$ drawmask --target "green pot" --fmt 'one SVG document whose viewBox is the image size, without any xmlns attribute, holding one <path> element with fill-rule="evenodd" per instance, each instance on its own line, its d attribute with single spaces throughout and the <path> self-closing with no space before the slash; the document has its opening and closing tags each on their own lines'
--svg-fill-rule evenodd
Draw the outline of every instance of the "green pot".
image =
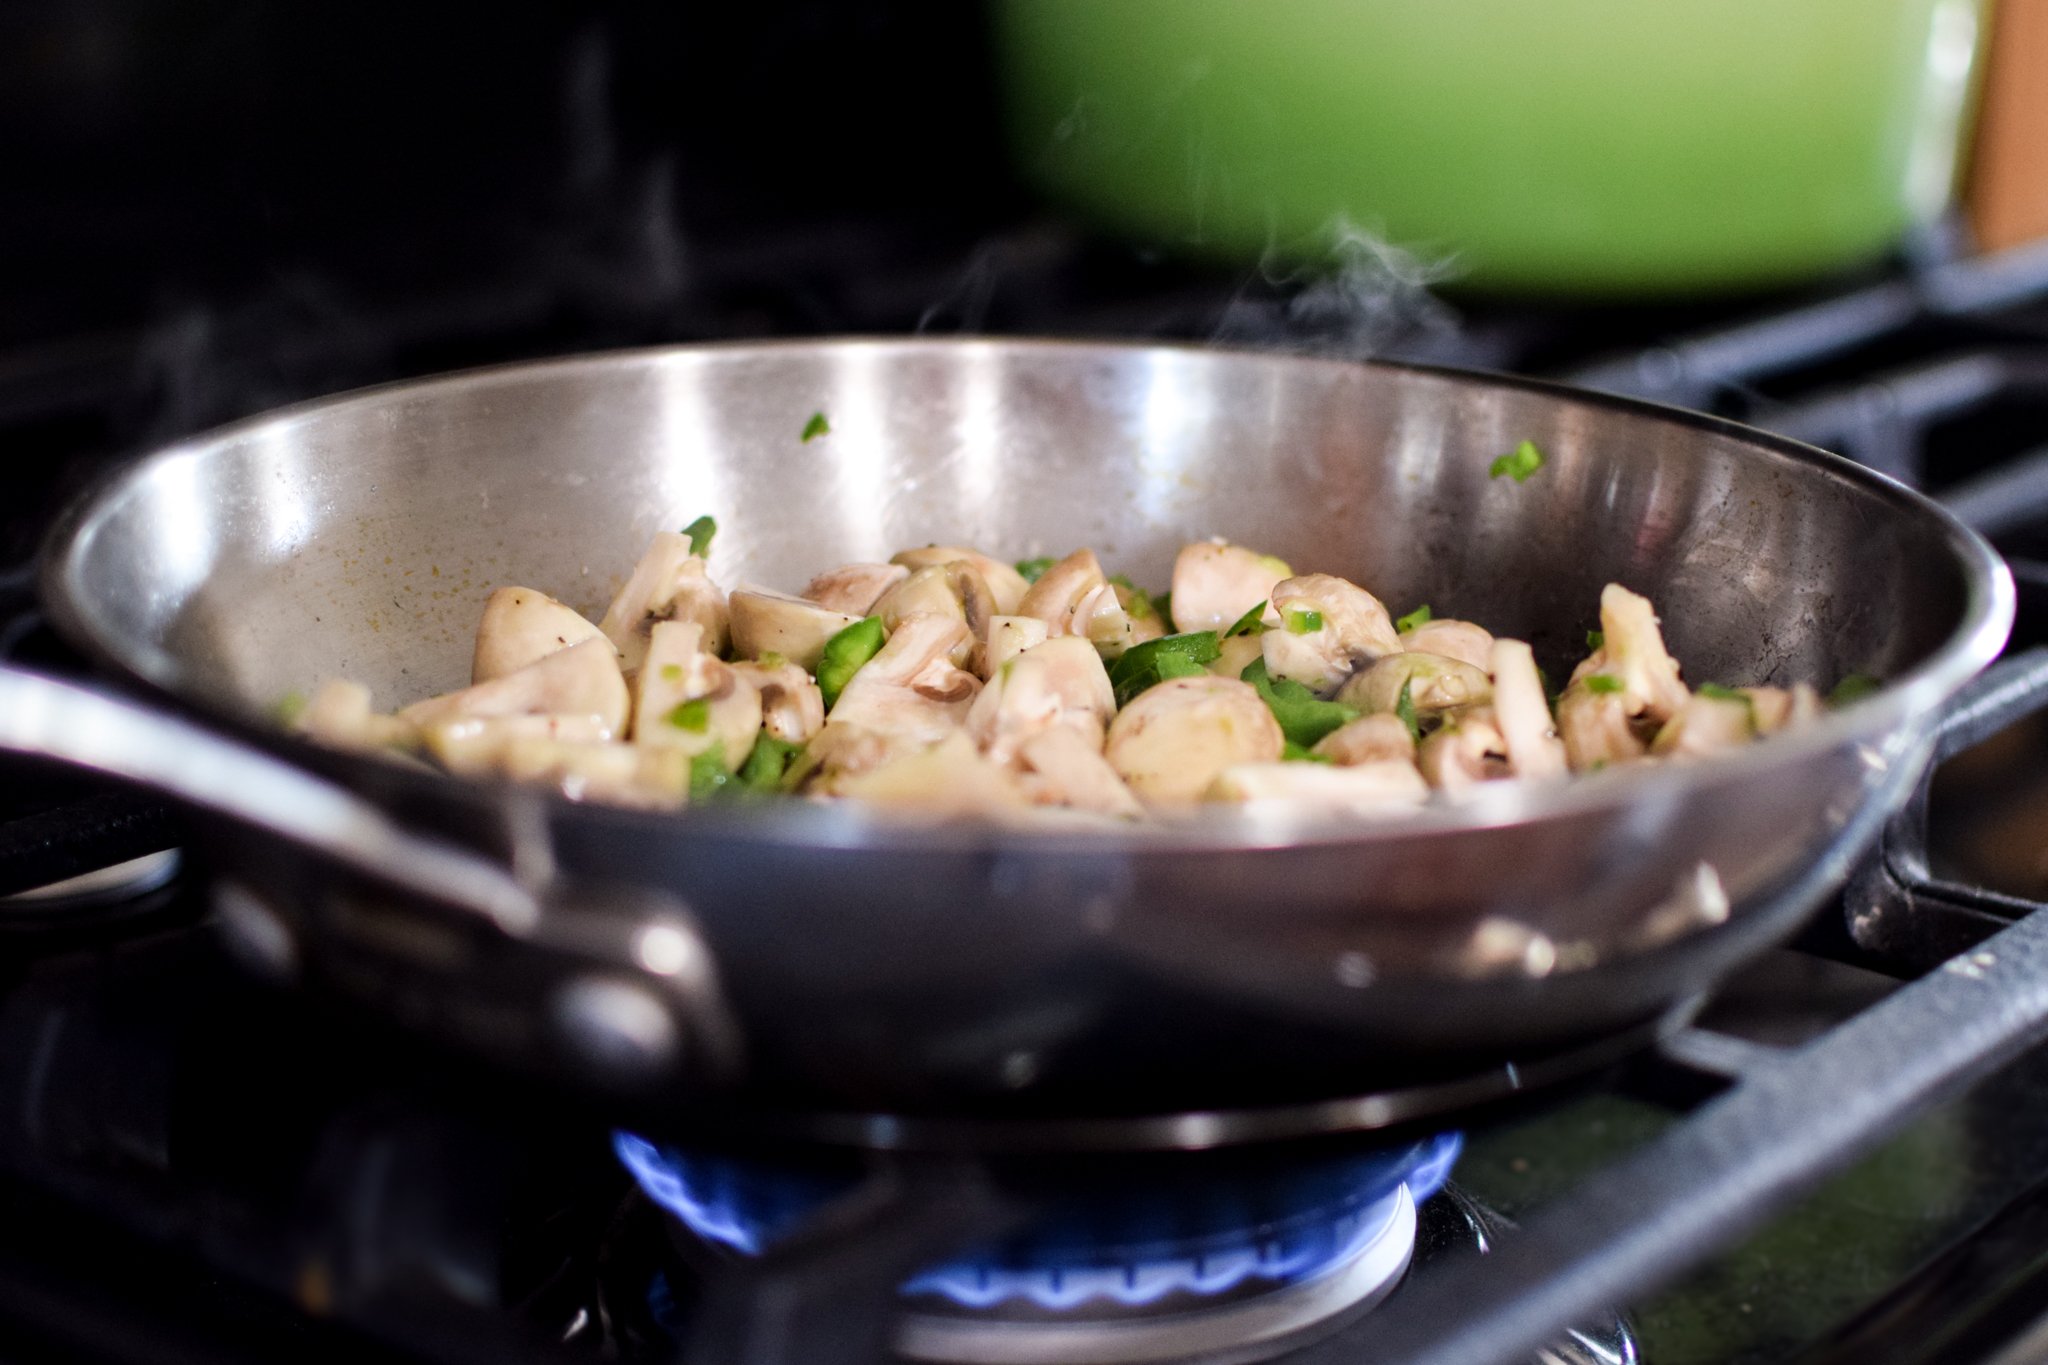
<svg viewBox="0 0 2048 1365">
<path fill-rule="evenodd" d="M 1016 158 L 1034 182 L 1120 231 L 1175 250 L 1238 259 L 1320 255 L 1334 234 L 1364 231 L 1437 261 L 1471 286 L 1510 291 L 1665 295 L 1790 282 L 1873 258 L 1948 202 L 1979 27 L 1978 0 L 1084 0 L 996 0 L 995 17 Z"/>
</svg>

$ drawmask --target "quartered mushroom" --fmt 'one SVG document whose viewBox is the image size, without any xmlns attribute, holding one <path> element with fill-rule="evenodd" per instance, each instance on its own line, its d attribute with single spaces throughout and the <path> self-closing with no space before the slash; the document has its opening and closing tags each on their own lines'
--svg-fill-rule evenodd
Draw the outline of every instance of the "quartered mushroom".
<svg viewBox="0 0 2048 1365">
<path fill-rule="evenodd" d="M 968 734 L 998 763 L 1009 763 L 1023 742 L 1046 729 L 1062 725 L 1084 736 L 1099 753 L 1110 717 L 1115 713 L 1114 691 L 1099 654 L 1086 640 L 1068 636 L 1048 640 L 1020 653 L 999 669 L 980 693 L 966 716 Z"/>
<path fill-rule="evenodd" d="M 1423 739 L 1417 747 L 1416 764 L 1427 785 L 1449 791 L 1461 790 L 1483 782 L 1512 776 L 1506 741 L 1490 707 L 1480 707 L 1450 715 L 1442 726 Z"/>
<path fill-rule="evenodd" d="M 1595 673 L 1615 678 L 1632 714 L 1660 722 L 1678 712 L 1691 693 L 1680 679 L 1680 668 L 1667 649 L 1650 600 L 1612 582 L 1602 590 L 1600 612 L 1603 639 L 1600 647 L 1574 670 L 1572 682 Z"/>
<path fill-rule="evenodd" d="M 998 615 L 991 618 L 984 654 L 982 675 L 985 680 L 994 676 L 1004 663 L 1031 647 L 1045 642 L 1050 636 L 1050 626 L 1038 618 L 1008 615 Z"/>
<path fill-rule="evenodd" d="M 776 739 L 793 744 L 806 743 L 824 724 L 825 710 L 821 690 L 804 669 L 791 661 L 752 660 L 735 662 L 731 666 L 740 677 L 755 687 L 760 697 L 763 729 Z"/>
<path fill-rule="evenodd" d="M 419 737 L 415 725 L 401 717 L 376 713 L 372 706 L 372 693 L 367 686 L 350 680 L 332 679 L 320 684 L 292 724 L 297 731 L 317 741 L 339 749 L 377 750 L 392 746 L 408 746 Z"/>
<path fill-rule="evenodd" d="M 906 618 L 921 613 L 959 618 L 967 627 L 968 639 L 953 650 L 952 661 L 961 668 L 973 667 L 994 615 L 992 594 L 979 570 L 968 562 L 956 561 L 918 568 L 882 595 L 874 604 L 869 614 L 881 617 L 886 631 L 895 632 Z"/>
<path fill-rule="evenodd" d="M 630 700 L 612 641 L 594 638 L 553 653 L 514 672 L 471 687 L 413 704 L 398 713 L 401 719 L 421 727 L 453 718 L 525 715 L 587 715 L 597 717 L 613 736 L 624 732 Z"/>
<path fill-rule="evenodd" d="M 677 749 L 693 757 L 712 752 L 728 771 L 736 770 L 751 752 L 763 724 L 762 698 L 752 682 L 707 649 L 702 627 L 694 622 L 662 622 L 653 627 L 645 662 L 637 677 L 632 741 L 641 746 Z"/>
<path fill-rule="evenodd" d="M 1171 582 L 1170 609 L 1176 631 L 1226 630 L 1252 609 L 1269 600 L 1276 585 L 1292 576 L 1291 567 L 1283 560 L 1217 539 L 1186 544 L 1177 556 Z"/>
<path fill-rule="evenodd" d="M 899 564 L 854 563 L 816 575 L 799 595 L 830 610 L 862 617 L 873 614 L 872 609 L 881 596 L 910 575 L 910 570 Z"/>
<path fill-rule="evenodd" d="M 1107 732 L 1105 754 L 1112 767 L 1142 800 L 1159 804 L 1190 803 L 1200 799 L 1221 772 L 1235 763 L 1278 761 L 1284 748 L 1284 737 L 1273 715 L 1255 689 L 1241 681 L 1210 676 L 1171 678 L 1144 691 L 1117 713 Z"/>
<path fill-rule="evenodd" d="M 1404 694 L 1416 715 L 1436 713 L 1452 708 L 1484 704 L 1492 699 L 1493 685 L 1487 671 L 1453 658 L 1415 650 L 1385 655 L 1343 683 L 1335 699 L 1367 713 L 1396 713 Z"/>
<path fill-rule="evenodd" d="M 1384 762 L 1414 764 L 1417 745 L 1406 724 L 1393 714 L 1367 714 L 1344 724 L 1321 739 L 1311 749 L 1312 755 L 1342 766 L 1353 766 Z"/>
<path fill-rule="evenodd" d="M 1303 812 L 1338 811 L 1356 815 L 1381 815 L 1414 810 L 1428 798 L 1429 786 L 1414 766 L 1404 761 L 1381 761 L 1346 767 L 1298 762 L 1237 763 L 1220 772 L 1206 793 L 1207 800 L 1255 805 L 1275 804 L 1297 807 Z"/>
<path fill-rule="evenodd" d="M 1429 653 L 1458 660 L 1483 670 L 1489 668 L 1493 635 L 1482 627 L 1468 621 L 1446 618 L 1430 620 L 1399 634 L 1400 647 L 1405 651 Z"/>
<path fill-rule="evenodd" d="M 980 679 L 952 664 L 951 657 L 968 637 L 965 622 L 952 616 L 931 614 L 906 617 L 876 655 L 854 673 L 838 697 L 820 737 L 838 727 L 856 728 L 917 744 L 931 744 L 964 726 L 969 709 L 981 689 Z"/>
<path fill-rule="evenodd" d="M 1019 606 L 1031 585 L 1013 565 L 974 550 L 950 546 L 928 546 L 897 553 L 890 562 L 912 570 L 958 562 L 969 564 L 979 573 L 992 594 L 995 615 L 1020 615 Z"/>
<path fill-rule="evenodd" d="M 1327 695 L 1360 668 L 1403 647 L 1388 612 L 1376 597 L 1344 579 L 1328 574 L 1312 574 L 1286 579 L 1273 587 L 1265 620 L 1269 628 L 1260 638 L 1268 673 L 1274 678 L 1296 681 Z"/>
<path fill-rule="evenodd" d="M 1144 809 L 1103 755 L 1099 738 L 1093 740 L 1075 727 L 1056 725 L 1025 737 L 1016 747 L 1012 764 L 1018 786 L 1033 803 L 1095 812 L 1116 817 L 1137 818 Z"/>
<path fill-rule="evenodd" d="M 1757 730 L 1751 702 L 1738 694 L 1726 697 L 1694 693 L 1660 728 L 1650 747 L 1653 755 L 1672 758 L 1695 758 L 1746 745 L 1756 736 Z"/>
<path fill-rule="evenodd" d="M 1542 680 L 1529 645 L 1519 640 L 1496 639 L 1491 651 L 1494 720 L 1506 742 L 1508 758 L 1515 775 L 1528 778 L 1546 778 L 1566 775 L 1568 770 L 1565 747 L 1557 735 Z"/>
<path fill-rule="evenodd" d="M 1640 759 L 1649 751 L 1646 740 L 1640 735 L 1627 698 L 1621 695 L 1617 684 L 1612 690 L 1604 690 L 1594 681 L 1608 676 L 1594 673 L 1570 685 L 1558 701 L 1556 712 L 1557 729 L 1566 749 L 1567 762 L 1573 771 L 1585 772 Z"/>
<path fill-rule="evenodd" d="M 476 636 L 472 665 L 472 683 L 484 682 L 510 674 L 554 652 L 602 636 L 603 632 L 571 607 L 536 589 L 513 586 L 496 589 L 486 603 Z"/>
<path fill-rule="evenodd" d="M 816 670 L 826 642 L 837 633 L 864 618 L 825 607 L 805 599 L 757 587 L 735 588 L 729 598 L 732 648 L 741 658 L 759 658 L 770 654 L 782 656 L 809 671 Z"/>
<path fill-rule="evenodd" d="M 1029 588 L 1014 613 L 1046 621 L 1051 636 L 1074 635 L 1085 639 L 1113 658 L 1138 641 L 1135 625 L 1121 603 L 1116 586 L 1109 582 L 1094 552 L 1084 548 L 1051 565 Z"/>
<path fill-rule="evenodd" d="M 672 532 L 658 532 L 599 623 L 600 629 L 617 648 L 626 669 L 639 668 L 653 623 L 663 620 L 694 621 L 702 626 L 710 649 L 722 654 L 727 644 L 728 608 L 725 593 L 709 578 L 704 561 L 692 553 L 690 537 Z"/>
</svg>

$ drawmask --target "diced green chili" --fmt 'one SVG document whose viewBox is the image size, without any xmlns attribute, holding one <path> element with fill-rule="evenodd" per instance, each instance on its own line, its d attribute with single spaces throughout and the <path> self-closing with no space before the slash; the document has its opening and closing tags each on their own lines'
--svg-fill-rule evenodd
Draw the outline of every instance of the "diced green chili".
<svg viewBox="0 0 2048 1365">
<path fill-rule="evenodd" d="M 1324 624 L 1324 617 L 1320 612 L 1312 609 L 1297 610 L 1284 613 L 1285 628 L 1290 634 L 1306 634 L 1321 630 Z"/>
<path fill-rule="evenodd" d="M 1169 678 L 1195 676 L 1206 672 L 1205 665 L 1219 657 L 1220 647 L 1215 631 L 1204 631 L 1164 636 L 1132 647 L 1110 665 L 1109 674 L 1119 709 L 1147 689 Z"/>
<path fill-rule="evenodd" d="M 1852 704 L 1880 690 L 1881 684 L 1876 678 L 1866 673 L 1856 672 L 1843 677 L 1829 693 L 1827 699 L 1829 706 L 1837 708 Z"/>
<path fill-rule="evenodd" d="M 1426 603 L 1419 606 L 1415 610 L 1400 617 L 1395 623 L 1397 631 L 1403 633 L 1409 632 L 1433 620 L 1432 608 Z"/>
<path fill-rule="evenodd" d="M 828 419 L 822 411 L 813 413 L 804 426 L 800 438 L 802 443 L 807 443 L 821 436 L 829 434 L 831 430 Z"/>
<path fill-rule="evenodd" d="M 1328 734 L 1359 715 L 1358 709 L 1340 703 L 1322 700 L 1303 684 L 1289 680 L 1275 680 L 1270 677 L 1264 659 L 1260 657 L 1248 665 L 1239 676 L 1257 690 L 1280 726 L 1285 739 L 1308 749 Z"/>
<path fill-rule="evenodd" d="M 716 519 L 711 516 L 705 515 L 697 518 L 683 529 L 682 533 L 690 539 L 692 555 L 701 558 L 707 556 L 717 529 Z"/>
<path fill-rule="evenodd" d="M 1262 634 L 1268 629 L 1264 624 L 1262 618 L 1267 605 L 1266 601 L 1261 601 L 1243 614 L 1223 634 L 1223 638 L 1229 638 Z"/>
<path fill-rule="evenodd" d="M 680 703 L 669 711 L 665 717 L 666 722 L 675 728 L 691 733 L 701 734 L 706 732 L 710 718 L 711 704 L 708 698 L 699 698 Z"/>
<path fill-rule="evenodd" d="M 1014 566 L 1027 583 L 1034 583 L 1057 562 L 1052 556 L 1044 556 L 1036 558 L 1017 561 Z"/>
<path fill-rule="evenodd" d="M 1612 694 L 1622 691 L 1623 685 L 1621 679 L 1612 675 L 1595 673 L 1587 676 L 1582 680 L 1588 691 L 1598 694 Z"/>
<path fill-rule="evenodd" d="M 879 616 L 866 618 L 842 629 L 826 640 L 816 675 L 825 705 L 829 709 L 834 705 L 844 688 L 856 672 L 879 652 L 885 642 L 886 635 L 882 620 Z"/>
<path fill-rule="evenodd" d="M 1412 677 L 1404 680 L 1393 712 L 1407 730 L 1412 740 L 1420 741 L 1421 729 L 1412 696 Z"/>
<path fill-rule="evenodd" d="M 1510 477 L 1518 483 L 1524 482 L 1545 464 L 1545 457 L 1533 442 L 1525 440 L 1518 444 L 1515 450 L 1492 461 L 1489 470 L 1490 478 Z"/>
</svg>

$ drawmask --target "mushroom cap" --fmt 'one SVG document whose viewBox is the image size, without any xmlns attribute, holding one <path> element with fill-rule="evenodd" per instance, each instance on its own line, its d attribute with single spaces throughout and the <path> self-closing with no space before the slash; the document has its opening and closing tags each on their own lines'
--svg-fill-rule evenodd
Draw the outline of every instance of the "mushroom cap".
<svg viewBox="0 0 2048 1365">
<path fill-rule="evenodd" d="M 1055 725 L 1074 728 L 1100 750 L 1105 727 L 1115 711 L 1114 691 L 1099 654 L 1088 642 L 1075 636 L 1051 638 L 1018 654 L 997 671 L 970 708 L 966 721 L 968 732 L 997 763 L 1008 763 L 1024 740 Z"/>
<path fill-rule="evenodd" d="M 1021 600 L 1015 613 L 1046 621 L 1051 636 L 1072 635 L 1083 637 L 1110 654 L 1120 654 L 1135 641 L 1135 629 L 1092 549 L 1079 549 L 1046 569 Z"/>
<path fill-rule="evenodd" d="M 843 771 L 829 778 L 824 788 L 832 794 L 944 816 L 986 815 L 1013 810 L 1029 803 L 1008 772 L 983 757 L 964 733 L 956 730 L 931 744 L 891 755 L 865 771 Z"/>
<path fill-rule="evenodd" d="M 1018 786 L 1033 803 L 1090 811 L 1121 818 L 1138 818 L 1144 809 L 1105 758 L 1099 740 L 1072 726 L 1056 725 L 1028 736 L 1017 747 L 1014 761 Z"/>
<path fill-rule="evenodd" d="M 1680 667 L 1666 649 L 1658 619 L 1648 599 L 1612 582 L 1603 588 L 1600 609 L 1603 637 L 1603 646 L 1573 672 L 1573 682 L 1595 671 L 1616 677 L 1633 713 L 1662 721 L 1679 711 L 1690 694 L 1680 677 Z"/>
<path fill-rule="evenodd" d="M 805 599 L 757 587 L 735 588 L 729 598 L 733 652 L 748 659 L 776 653 L 810 671 L 816 670 L 826 642 L 840 631 L 864 618 L 824 607 Z"/>
<path fill-rule="evenodd" d="M 816 575 L 799 595 L 828 609 L 861 617 L 872 614 L 875 603 L 889 590 L 909 576 L 911 570 L 899 564 L 853 563 Z"/>
<path fill-rule="evenodd" d="M 1556 717 L 1558 733 L 1565 746 L 1568 765 L 1574 771 L 1583 772 L 1640 759 L 1647 753 L 1647 744 L 1637 734 L 1628 699 L 1618 692 L 1596 692 L 1582 681 L 1570 685 L 1557 702 Z"/>
<path fill-rule="evenodd" d="M 1105 753 L 1112 767 L 1141 798 L 1151 803 L 1189 803 L 1199 800 L 1222 770 L 1236 763 L 1279 760 L 1285 740 L 1278 724 L 1255 689 L 1242 681 L 1211 676 L 1171 678 L 1146 690 L 1117 713 L 1108 730 Z"/>
<path fill-rule="evenodd" d="M 986 637 L 993 612 L 993 597 L 980 572 L 970 563 L 956 561 L 918 568 L 882 595 L 874 604 L 871 614 L 881 616 L 886 630 L 893 633 L 907 617 L 921 613 L 958 617 L 968 628 L 968 638 L 951 652 L 954 664 L 968 668 Z"/>
<path fill-rule="evenodd" d="M 1405 724 L 1393 714 L 1381 713 L 1363 715 L 1331 732 L 1313 746 L 1311 752 L 1338 765 L 1351 766 L 1379 762 L 1402 762 L 1413 766 L 1416 753 L 1416 741 Z"/>
<path fill-rule="evenodd" d="M 1660 729 L 1650 747 L 1652 755 L 1677 759 L 1701 757 L 1746 745 L 1757 736 L 1751 705 L 1746 699 L 1711 697 L 1694 693 Z"/>
<path fill-rule="evenodd" d="M 1292 575 L 1292 569 L 1281 559 L 1219 540 L 1193 542 L 1184 546 L 1177 556 L 1171 583 L 1170 609 L 1176 631 L 1225 630 L 1254 607 L 1269 600 L 1275 586 Z"/>
<path fill-rule="evenodd" d="M 834 722 L 924 744 L 934 743 L 963 726 L 970 707 L 981 688 L 980 679 L 952 664 L 950 655 L 968 635 L 964 621 L 938 614 L 920 614 L 905 618 L 876 655 L 851 676 L 829 714 L 828 731 Z"/>
<path fill-rule="evenodd" d="M 1008 615 L 998 615 L 991 618 L 984 652 L 983 673 L 984 680 L 994 677 L 1004 663 L 1031 647 L 1043 643 L 1050 637 L 1049 626 L 1038 618 Z"/>
<path fill-rule="evenodd" d="M 1270 628 L 1259 639 L 1270 676 L 1296 681 L 1326 695 L 1364 665 L 1401 649 L 1400 639 L 1383 604 L 1369 592 L 1335 575 L 1310 574 L 1284 580 L 1273 588 L 1266 619 Z M 1305 629 L 1305 622 L 1319 616 L 1320 624 Z"/>
<path fill-rule="evenodd" d="M 900 552 L 892 557 L 892 563 L 914 570 L 932 565 L 962 562 L 975 568 L 993 595 L 993 614 L 1012 615 L 1019 614 L 1019 605 L 1031 585 L 1013 565 L 972 549 L 950 546 L 929 546 Z"/>
<path fill-rule="evenodd" d="M 1458 660 L 1483 670 L 1489 667 L 1493 635 L 1473 622 L 1446 618 L 1428 621 L 1398 635 L 1403 651 L 1430 653 Z"/>
<path fill-rule="evenodd" d="M 1483 782 L 1511 776 L 1506 741 L 1495 721 L 1492 708 L 1484 706 L 1450 714 L 1443 726 L 1422 739 L 1417 747 L 1416 766 L 1429 786 L 1455 791 Z"/>
<path fill-rule="evenodd" d="M 472 667 L 472 683 L 484 682 L 512 673 L 558 650 L 603 636 L 599 628 L 567 605 L 535 589 L 510 585 L 495 590 L 486 602 L 476 636 Z"/>
<path fill-rule="evenodd" d="M 1440 711 L 1456 707 L 1483 704 L 1492 699 L 1493 684 L 1486 671 L 1450 657 L 1414 651 L 1385 655 L 1346 681 L 1336 694 L 1338 700 L 1368 713 L 1395 713 L 1404 687 L 1408 692 L 1410 704 L 1419 713 Z"/>
</svg>

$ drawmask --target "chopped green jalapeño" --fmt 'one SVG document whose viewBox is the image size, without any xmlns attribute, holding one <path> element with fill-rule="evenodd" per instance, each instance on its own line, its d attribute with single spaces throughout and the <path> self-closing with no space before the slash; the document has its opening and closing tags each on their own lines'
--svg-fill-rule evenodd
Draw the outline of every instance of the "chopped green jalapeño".
<svg viewBox="0 0 2048 1365">
<path fill-rule="evenodd" d="M 1598 694 L 1609 694 L 1618 693 L 1623 690 L 1623 681 L 1614 675 L 1595 673 L 1587 676 L 1582 680 L 1588 691 Z"/>
<path fill-rule="evenodd" d="M 1285 740 L 1307 749 L 1361 713 L 1353 707 L 1317 698 L 1306 685 L 1290 680 L 1271 679 L 1264 659 L 1260 658 L 1247 665 L 1239 676 L 1258 692 L 1279 724 Z"/>
<path fill-rule="evenodd" d="M 1880 690 L 1881 685 L 1876 678 L 1866 673 L 1856 672 L 1843 677 L 1828 694 L 1827 701 L 1830 707 L 1840 708 L 1861 700 Z"/>
<path fill-rule="evenodd" d="M 1017 561 L 1014 566 L 1027 583 L 1035 583 L 1056 561 L 1053 557 L 1045 556 L 1026 560 Z"/>
<path fill-rule="evenodd" d="M 1489 469 L 1489 477 L 1496 479 L 1508 476 L 1518 483 L 1524 482 L 1545 464 L 1546 459 L 1533 442 L 1524 440 L 1514 450 L 1493 460 Z"/>
<path fill-rule="evenodd" d="M 707 556 L 714 536 L 717 530 L 717 522 L 709 514 L 697 518 L 682 530 L 682 534 L 689 538 L 691 545 L 691 554 L 699 558 Z"/>
<path fill-rule="evenodd" d="M 1291 610 L 1284 613 L 1285 628 L 1290 634 L 1307 634 L 1321 630 L 1324 625 L 1324 618 L 1321 612 L 1311 609 Z"/>
<path fill-rule="evenodd" d="M 806 444 L 819 437 L 829 434 L 831 430 L 828 419 L 822 411 L 813 413 L 803 427 L 800 440 Z"/>
<path fill-rule="evenodd" d="M 1196 676 L 1206 672 L 1206 665 L 1220 656 L 1220 645 L 1215 631 L 1203 631 L 1164 636 L 1132 647 L 1110 665 L 1109 676 L 1119 709 L 1147 689 L 1170 678 Z"/>
<path fill-rule="evenodd" d="M 1267 628 L 1261 619 L 1267 605 L 1266 601 L 1261 601 L 1248 610 L 1223 633 L 1224 638 L 1263 634 Z"/>
<path fill-rule="evenodd" d="M 842 629 L 826 641 L 816 675 L 826 708 L 831 708 L 855 673 L 879 652 L 885 641 L 886 635 L 882 620 L 879 616 L 866 618 Z"/>
<path fill-rule="evenodd" d="M 1425 602 L 1413 611 L 1398 618 L 1395 623 L 1396 630 L 1401 633 L 1407 633 L 1433 620 L 1432 608 Z"/>
<path fill-rule="evenodd" d="M 707 732 L 711 706 L 710 701 L 704 697 L 680 703 L 668 712 L 665 718 L 668 724 L 677 729 L 690 733 L 701 734 Z"/>
</svg>

